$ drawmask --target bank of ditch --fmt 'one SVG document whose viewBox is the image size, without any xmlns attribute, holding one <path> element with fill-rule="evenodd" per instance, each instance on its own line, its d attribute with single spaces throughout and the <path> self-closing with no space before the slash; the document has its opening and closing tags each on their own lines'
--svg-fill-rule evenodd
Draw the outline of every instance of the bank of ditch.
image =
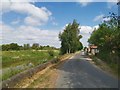
<svg viewBox="0 0 120 90">
<path fill-rule="evenodd" d="M 60 65 L 65 61 L 74 55 L 75 54 L 66 54 L 58 57 L 58 61 L 57 62 L 50 65 L 46 67 L 46 68 L 39 72 L 35 74 L 30 78 L 27 78 L 23 80 L 16 84 L 15 88 L 54 88 L 54 87 L 57 77 L 59 74 L 57 70 L 57 67 L 58 69 Z"/>
<path fill-rule="evenodd" d="M 37 66 L 24 71 L 25 72 L 22 72 L 8 79 L 3 81 L 2 86 L 3 88 L 18 87 L 25 86 L 27 85 L 22 85 L 21 86 L 21 82 L 22 80 L 22 84 L 23 84 L 23 80 L 31 82 L 31 83 L 28 84 L 27 86 L 29 86 L 29 84 L 32 85 L 30 84 L 37 79 L 34 78 L 33 80 L 34 75 L 36 75 L 38 74 L 36 73 L 41 73 L 41 71 L 50 66 L 55 65 L 52 67 L 56 67 L 54 66 L 61 63 L 59 62 L 62 62 L 67 59 L 71 57 L 73 54 L 68 54 L 60 56 L 59 56 L 56 58 L 47 62 L 40 65 L 37 65 Z M 31 79 L 32 79 L 32 81 L 28 81 Z M 38 76 L 42 76 L 40 75 L 38 75 Z"/>
<path fill-rule="evenodd" d="M 44 51 L 34 50 L 22 50 L 18 51 L 2 51 L 2 66 L 1 70 L 2 68 L 2 73 L 0 75 L 1 76 L 3 77 L 1 78 L 0 79 L 2 79 L 2 81 L 6 80 L 15 75 L 19 73 L 29 69 L 35 67 L 39 65 L 47 62 L 55 58 L 59 55 L 59 51 L 51 50 Z"/>
</svg>

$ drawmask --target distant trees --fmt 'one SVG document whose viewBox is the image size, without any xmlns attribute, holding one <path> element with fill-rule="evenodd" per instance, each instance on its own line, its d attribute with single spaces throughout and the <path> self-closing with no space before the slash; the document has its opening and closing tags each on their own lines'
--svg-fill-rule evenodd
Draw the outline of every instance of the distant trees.
<svg viewBox="0 0 120 90">
<path fill-rule="evenodd" d="M 4 44 L 0 46 L 1 47 L 3 48 L 0 50 L 4 51 L 15 50 L 33 50 L 31 49 L 38 50 L 57 50 L 59 48 L 52 47 L 48 45 L 46 46 L 41 46 L 37 43 L 33 43 L 33 45 L 31 47 L 30 44 L 25 44 L 22 46 L 21 46 L 16 43 L 13 43 L 9 44 Z"/>
<path fill-rule="evenodd" d="M 10 48 L 9 44 L 5 44 L 7 45 L 3 45 L 1 46 L 3 51 L 8 51 Z"/>
<path fill-rule="evenodd" d="M 39 48 L 39 44 L 38 43 L 34 43 L 32 46 L 32 49 L 34 49 L 38 50 Z"/>
<path fill-rule="evenodd" d="M 70 23 L 67 25 L 63 32 L 59 34 L 59 38 L 61 42 L 61 46 L 60 51 L 61 49 L 61 54 L 69 53 L 73 53 L 78 50 L 81 50 L 83 47 L 81 41 L 80 43 L 80 38 L 81 40 L 82 36 L 78 34 L 81 32 L 79 30 L 79 25 L 76 21 L 75 19 L 72 24 Z"/>
<path fill-rule="evenodd" d="M 2 49 L 3 51 L 14 50 L 20 50 L 20 46 L 16 43 L 12 43 L 10 44 L 2 45 Z"/>
<path fill-rule="evenodd" d="M 30 49 L 30 44 L 24 44 L 23 49 L 26 50 Z"/>
</svg>

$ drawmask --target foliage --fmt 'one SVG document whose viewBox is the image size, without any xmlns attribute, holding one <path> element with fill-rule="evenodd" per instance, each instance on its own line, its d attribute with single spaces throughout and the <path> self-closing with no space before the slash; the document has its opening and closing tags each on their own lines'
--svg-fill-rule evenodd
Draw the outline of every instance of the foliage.
<svg viewBox="0 0 120 90">
<path fill-rule="evenodd" d="M 83 47 L 81 42 L 79 40 L 83 37 L 80 35 L 79 34 L 80 31 L 79 30 L 79 25 L 76 21 L 75 19 L 72 24 L 70 23 L 67 25 L 63 32 L 59 34 L 59 38 L 61 42 L 61 54 L 69 53 L 73 53 L 78 50 L 81 50 Z"/>
<path fill-rule="evenodd" d="M 117 50 L 120 49 L 120 39 L 119 41 L 120 35 L 120 31 L 118 27 L 118 22 L 116 14 L 112 13 L 111 12 L 110 16 L 107 17 L 110 18 L 110 21 L 105 21 L 101 24 L 99 26 L 98 30 L 94 30 L 89 40 L 88 41 L 89 43 L 94 44 L 98 46 L 104 48 L 102 47 L 107 47 L 112 50 L 115 49 Z"/>
<path fill-rule="evenodd" d="M 106 62 L 110 64 L 115 64 L 117 65 L 120 61 L 119 62 L 120 56 L 120 28 L 117 26 L 119 25 L 118 22 L 119 22 L 118 17 L 116 14 L 112 13 L 110 13 L 110 15 L 105 17 L 105 18 L 109 18 L 109 21 L 104 21 L 104 22 L 100 24 L 98 29 L 93 31 L 90 38 L 89 38 L 88 42 L 91 44 L 97 45 L 99 50 L 98 57 L 105 61 Z"/>
<path fill-rule="evenodd" d="M 43 51 L 45 50 L 41 51 L 27 50 L 21 50 L 19 51 L 2 51 L 2 69 L 3 73 L 0 73 L 3 75 L 2 78 L 4 80 L 20 72 L 30 68 L 34 66 L 36 66 L 40 64 L 42 64 L 54 58 L 55 56 L 56 58 L 59 54 L 59 51 L 55 50 L 51 50 L 51 53 L 47 51 Z"/>
<path fill-rule="evenodd" d="M 48 53 L 50 56 L 54 56 L 54 51 L 50 50 L 49 49 Z"/>
<path fill-rule="evenodd" d="M 10 44 L 2 45 L 2 49 L 3 51 L 14 50 L 20 50 L 20 46 L 16 43 L 12 43 Z"/>
<path fill-rule="evenodd" d="M 116 50 L 120 49 L 120 39 L 119 41 L 120 35 L 120 31 L 118 27 L 118 22 L 116 14 L 112 13 L 108 16 L 106 17 L 111 19 L 109 20 L 111 21 L 105 21 L 101 24 L 99 26 L 98 30 L 94 30 L 89 40 L 87 41 L 91 44 L 94 44 L 98 46 L 100 47 L 98 48 L 104 48 L 105 50 L 104 46 L 105 47 L 109 48 L 109 50 L 113 50 L 116 49 Z"/>
<path fill-rule="evenodd" d="M 0 46 L 0 50 L 2 46 L 2 51 L 6 51 L 15 50 L 29 50 L 33 49 L 38 50 L 59 50 L 59 49 L 48 45 L 46 46 L 41 46 L 37 43 L 33 43 L 33 45 L 31 47 L 30 44 L 25 44 L 22 46 L 21 46 L 16 43 L 13 43 L 9 44 L 4 44 Z"/>
<path fill-rule="evenodd" d="M 30 49 L 30 44 L 24 44 L 23 48 L 25 49 L 23 50 L 27 50 Z"/>
<path fill-rule="evenodd" d="M 32 49 L 34 49 L 38 50 L 39 48 L 39 44 L 38 43 L 34 43 L 32 46 Z"/>
</svg>

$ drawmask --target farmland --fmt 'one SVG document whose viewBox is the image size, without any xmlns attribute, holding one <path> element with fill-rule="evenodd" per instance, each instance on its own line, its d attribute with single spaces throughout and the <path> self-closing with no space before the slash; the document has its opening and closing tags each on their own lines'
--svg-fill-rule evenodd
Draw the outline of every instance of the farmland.
<svg viewBox="0 0 120 90">
<path fill-rule="evenodd" d="M 38 65 L 46 62 L 52 59 L 57 57 L 59 55 L 59 51 L 57 50 L 21 50 L 17 51 L 2 51 L 2 80 L 5 80 L 14 75 L 30 68 L 34 67 Z"/>
</svg>

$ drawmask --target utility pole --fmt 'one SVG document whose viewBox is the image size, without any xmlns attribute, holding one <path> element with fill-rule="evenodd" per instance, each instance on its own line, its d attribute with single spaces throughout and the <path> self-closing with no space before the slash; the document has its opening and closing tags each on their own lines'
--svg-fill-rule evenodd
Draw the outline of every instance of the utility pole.
<svg viewBox="0 0 120 90">
<path fill-rule="evenodd" d="M 118 28 L 120 28 L 120 0 L 119 0 L 117 4 L 118 6 Z"/>
</svg>

